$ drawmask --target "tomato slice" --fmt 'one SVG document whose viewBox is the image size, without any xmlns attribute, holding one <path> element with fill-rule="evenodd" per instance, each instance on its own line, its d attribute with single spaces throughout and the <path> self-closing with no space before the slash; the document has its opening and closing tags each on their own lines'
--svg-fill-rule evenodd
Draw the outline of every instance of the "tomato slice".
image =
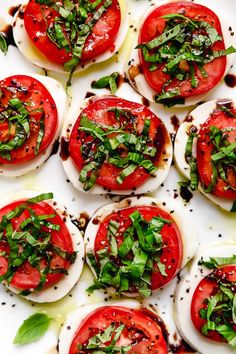
<svg viewBox="0 0 236 354">
<path fill-rule="evenodd" d="M 28 112 L 33 111 L 29 115 L 29 120 L 30 132 L 26 139 L 22 145 L 11 150 L 9 150 L 10 158 L 6 159 L 1 153 L 4 150 L 0 150 L 0 163 L 3 164 L 14 164 L 23 163 L 31 160 L 45 151 L 52 141 L 56 133 L 58 125 L 58 117 L 56 105 L 52 97 L 44 85 L 34 78 L 24 75 L 14 75 L 0 81 L 0 92 L 2 93 L 0 97 L 0 114 L 2 115 L 9 107 L 9 101 L 13 99 L 19 99 Z M 10 124 L 8 118 L 0 120 L 0 145 L 13 140 L 16 135 L 16 124 Z M 44 131 L 42 140 L 39 149 L 36 154 L 37 139 L 40 131 L 40 123 L 43 118 L 43 127 Z M 16 115 L 17 111 L 13 114 Z"/>
<path fill-rule="evenodd" d="M 180 269 L 182 263 L 183 249 L 181 235 L 178 227 L 176 223 L 173 219 L 170 214 L 155 206 L 138 206 L 136 207 L 131 207 L 122 209 L 107 216 L 101 223 L 98 230 L 94 244 L 94 251 L 96 259 L 98 260 L 98 252 L 107 247 L 109 253 L 111 250 L 111 246 L 108 240 L 108 228 L 110 221 L 114 221 L 120 224 L 116 234 L 116 240 L 119 247 L 124 240 L 124 233 L 132 224 L 131 220 L 129 216 L 135 211 L 138 211 L 146 221 L 150 222 L 153 217 L 159 217 L 173 221 L 169 224 L 164 225 L 160 232 L 163 242 L 160 258 L 160 262 L 165 265 L 166 276 L 162 275 L 157 266 L 156 262 L 154 260 L 153 270 L 151 274 L 151 289 L 154 290 L 159 288 L 171 281 Z M 121 260 L 117 255 L 117 258 L 112 257 L 113 262 L 118 265 L 121 265 Z M 131 287 L 127 292 L 137 292 L 137 288 Z M 129 260 L 129 254 L 124 258 Z"/>
<path fill-rule="evenodd" d="M 75 165 L 80 172 L 85 165 L 86 159 L 82 156 L 81 148 L 83 144 L 91 144 L 96 152 L 96 140 L 89 135 L 79 130 L 80 126 L 81 117 L 86 115 L 89 120 L 96 124 L 119 128 L 117 118 L 112 110 L 119 109 L 132 114 L 136 121 L 132 122 L 131 118 L 127 120 L 126 116 L 122 116 L 120 120 L 125 132 L 140 135 L 143 129 L 145 120 L 150 118 L 149 139 L 148 146 L 156 148 L 156 152 L 154 157 L 150 159 L 156 167 L 161 164 L 168 137 L 165 126 L 158 117 L 145 106 L 137 103 L 128 101 L 123 99 L 111 96 L 106 98 L 96 99 L 91 99 L 88 105 L 81 113 L 73 127 L 70 138 L 69 145 L 69 149 L 70 155 Z M 120 174 L 122 169 L 106 161 L 104 161 L 99 169 L 96 184 L 111 190 L 121 190 L 134 189 L 144 183 L 151 175 L 142 167 L 137 167 L 131 174 L 124 178 L 122 183 L 118 184 L 117 179 Z M 123 151 L 122 144 L 121 145 L 120 158 L 127 156 L 127 151 Z M 123 126 L 127 123 L 126 127 Z"/>
<path fill-rule="evenodd" d="M 214 150 L 214 146 L 210 139 L 209 133 L 211 127 L 215 127 L 223 131 L 224 129 L 229 144 L 236 143 L 236 119 L 230 116 L 225 112 L 217 108 L 210 116 L 205 123 L 201 126 L 198 137 L 197 142 L 197 163 L 201 184 L 208 188 L 211 182 L 213 177 L 212 156 Z M 232 162 L 224 167 L 226 180 L 223 180 L 219 174 L 218 175 L 217 183 L 216 183 L 212 192 L 216 196 L 228 199 L 235 200 L 236 198 L 236 174 L 235 167 Z M 236 114 L 236 109 L 230 109 L 231 114 Z M 229 188 L 230 185 L 233 188 Z M 224 164 L 224 161 L 221 162 Z"/>
<path fill-rule="evenodd" d="M 218 284 L 217 279 L 222 279 L 231 282 L 236 283 L 236 265 L 230 265 L 222 268 L 218 269 L 213 272 L 215 279 L 210 278 L 206 277 L 201 280 L 196 288 L 192 298 L 191 307 L 191 318 L 194 325 L 198 331 L 202 334 L 201 330 L 203 326 L 207 321 L 200 316 L 200 311 L 201 309 L 205 310 L 207 307 L 206 299 L 209 299 L 216 294 L 219 288 Z M 209 331 L 207 338 L 208 338 L 214 341 L 221 342 L 225 342 L 225 339 L 216 331 Z M 233 290 L 235 295 L 235 285 Z"/>
<path fill-rule="evenodd" d="M 60 64 L 64 64 L 72 58 L 72 52 L 61 49 L 48 37 L 47 32 L 49 26 L 55 23 L 55 18 L 60 17 L 60 14 L 52 8 L 45 5 L 41 5 L 34 0 L 30 0 L 27 5 L 24 14 L 24 25 L 30 39 L 37 48 L 52 62 Z M 99 19 L 88 36 L 83 49 L 81 60 L 82 63 L 93 59 L 107 51 L 114 52 L 114 41 L 119 30 L 121 19 L 121 14 L 119 4 L 117 0 L 112 0 L 112 4 L 108 7 L 106 12 Z M 92 13 L 88 13 L 88 17 L 86 21 L 92 17 Z M 66 37 L 65 25 L 63 30 Z M 97 8 L 97 9 L 102 5 L 103 1 Z M 58 2 L 62 4 L 62 0 Z"/>
<path fill-rule="evenodd" d="M 70 265 L 70 261 L 55 251 L 53 247 L 55 247 L 70 254 L 73 252 L 73 246 L 70 234 L 65 223 L 53 207 L 45 202 L 40 202 L 35 204 L 31 204 L 21 215 L 12 219 L 11 223 L 14 231 L 21 231 L 19 227 L 22 222 L 31 216 L 32 210 L 37 216 L 54 214 L 56 216 L 47 219 L 49 222 L 61 226 L 59 231 L 47 228 L 46 226 L 41 226 L 38 232 L 42 232 L 44 236 L 39 240 L 43 241 L 46 234 L 50 233 L 50 239 L 49 244 L 43 253 L 32 249 L 29 256 L 35 255 L 40 256 L 39 265 L 31 265 L 28 258 L 20 265 L 16 267 L 13 275 L 10 279 L 10 285 L 19 290 L 32 291 L 38 287 L 41 279 L 40 271 L 45 270 L 48 266 L 48 269 L 45 282 L 42 289 L 46 288 L 58 282 L 64 276 L 62 270 L 66 271 Z M 11 255 L 11 249 L 5 232 L 1 240 L 0 245 L 0 275 L 5 275 L 8 269 L 9 263 L 9 258 Z M 21 200 L 12 203 L 0 209 L 0 222 L 6 214 L 12 211 L 16 208 L 24 204 L 25 200 Z M 25 251 L 19 247 L 17 258 L 20 258 L 23 251 Z M 52 246 L 52 249 L 48 249 Z M 58 268 L 59 272 L 56 271 Z"/>
<path fill-rule="evenodd" d="M 207 77 L 203 76 L 195 63 L 194 65 L 195 75 L 198 80 L 198 85 L 194 88 L 191 83 L 191 77 L 187 76 L 183 81 L 177 78 L 173 78 L 171 83 L 167 83 L 171 76 L 162 71 L 166 63 L 157 64 L 157 68 L 154 70 L 149 70 L 151 63 L 144 60 L 144 57 L 141 50 L 139 50 L 139 56 L 142 69 L 147 82 L 159 95 L 163 90 L 166 91 L 173 90 L 178 88 L 182 98 L 201 94 L 207 92 L 211 89 L 216 86 L 223 76 L 226 68 L 226 57 L 224 56 L 218 58 L 204 65 Z M 170 14 L 179 14 L 193 20 L 204 21 L 208 23 L 215 28 L 219 35 L 222 36 L 222 31 L 220 22 L 217 16 L 213 11 L 206 7 L 189 1 L 179 1 L 177 2 L 172 2 L 159 6 L 152 12 L 148 16 L 145 20 L 141 28 L 139 38 L 139 44 L 146 43 L 158 36 L 162 34 L 166 26 L 166 20 L 160 17 Z M 221 40 L 214 43 L 210 48 L 214 51 L 225 50 L 224 40 Z M 194 33 L 201 32 L 197 29 Z M 182 61 L 182 66 L 187 65 Z M 171 41 L 166 44 L 170 46 Z M 186 70 L 189 68 L 182 67 Z"/>
<path fill-rule="evenodd" d="M 86 350 L 79 350 L 79 346 L 86 346 L 90 338 L 97 334 L 102 333 L 110 326 L 113 324 L 117 328 L 122 324 L 125 326 L 115 346 L 122 347 L 131 346 L 131 349 L 126 352 L 129 354 L 133 353 L 140 354 L 148 352 L 150 353 L 167 354 L 167 346 L 161 328 L 156 320 L 147 313 L 137 309 L 131 309 L 119 306 L 104 306 L 90 313 L 81 323 L 77 330 L 69 350 L 69 354 L 73 354 L 90 352 Z M 109 342 L 102 344 L 106 347 L 110 344 Z"/>
</svg>

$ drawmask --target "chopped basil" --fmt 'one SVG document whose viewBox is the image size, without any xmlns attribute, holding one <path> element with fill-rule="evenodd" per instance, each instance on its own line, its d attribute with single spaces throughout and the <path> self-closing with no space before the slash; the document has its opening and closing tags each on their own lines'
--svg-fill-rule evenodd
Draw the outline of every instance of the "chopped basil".
<svg viewBox="0 0 236 354">
<path fill-rule="evenodd" d="M 132 174 L 137 168 L 142 167 L 151 175 L 155 174 L 157 168 L 154 163 L 157 151 L 156 147 L 152 146 L 149 136 L 150 124 L 150 119 L 145 119 L 143 129 L 141 133 L 137 131 L 136 117 L 129 111 L 114 108 L 107 112 L 114 112 L 116 119 L 116 123 L 114 127 L 92 122 L 86 115 L 82 115 L 80 121 L 80 126 L 78 129 L 78 137 L 82 142 L 81 152 L 84 160 L 84 164 L 80 172 L 79 181 L 83 184 L 83 188 L 86 192 L 93 187 L 96 182 L 100 169 L 105 161 L 121 169 L 117 178 L 117 184 L 122 184 L 126 177 Z M 93 137 L 93 141 L 87 143 L 87 136 Z M 125 153 L 124 157 L 123 149 Z"/>
<path fill-rule="evenodd" d="M 8 45 L 6 39 L 4 35 L 0 33 L 0 49 L 4 54 L 5 56 L 8 50 Z"/>
<path fill-rule="evenodd" d="M 25 144 L 31 133 L 30 123 L 31 119 L 30 114 L 37 112 L 42 112 L 42 118 L 39 124 L 40 126 L 38 137 L 36 143 L 35 154 L 37 155 L 42 141 L 44 136 L 44 129 L 43 125 L 44 119 L 44 112 L 40 109 L 32 111 L 29 111 L 24 107 L 28 105 L 17 98 L 13 98 L 9 100 L 8 104 L 0 114 L 0 118 L 1 122 L 6 122 L 8 125 L 8 131 L 9 131 L 7 140 L 3 142 L 0 142 L 0 156 L 11 162 L 11 151 L 21 147 Z M 16 132 L 12 138 L 10 133 L 11 129 Z"/>
<path fill-rule="evenodd" d="M 236 114 L 235 114 L 229 109 L 223 105 L 221 104 L 217 104 L 217 108 L 224 112 L 229 116 L 235 118 L 236 118 Z"/>
<path fill-rule="evenodd" d="M 91 85 L 91 87 L 96 89 L 105 88 L 109 87 L 112 94 L 115 94 L 117 90 L 117 80 L 119 77 L 119 73 L 117 72 L 113 72 L 111 75 L 105 76 L 96 81 L 93 81 Z"/>
<path fill-rule="evenodd" d="M 170 77 L 163 86 L 161 91 L 155 97 L 156 102 L 169 106 L 185 103 L 177 89 L 183 80 L 189 80 L 193 89 L 198 88 L 200 80 L 196 68 L 199 68 L 201 74 L 204 78 L 209 77 L 203 65 L 213 61 L 217 58 L 235 53 L 236 49 L 231 46 L 225 50 L 213 51 L 213 45 L 224 40 L 210 23 L 195 18 L 191 19 L 181 14 L 176 13 L 172 13 L 162 16 L 166 21 L 164 31 L 158 36 L 148 42 L 139 44 L 136 48 L 140 48 L 145 62 L 148 63 L 148 67 L 150 71 L 161 70 Z M 181 81 L 176 83 L 176 91 L 168 87 L 174 80 Z"/>
<path fill-rule="evenodd" d="M 224 129 L 220 129 L 215 126 L 210 126 L 208 135 L 211 143 L 212 143 L 213 147 L 211 155 L 212 177 L 210 184 L 207 187 L 203 186 L 204 192 L 209 193 L 213 191 L 220 177 L 227 185 L 223 188 L 226 190 L 230 189 L 235 190 L 234 186 L 230 184 L 228 180 L 227 175 L 229 169 L 234 169 L 236 161 L 236 142 L 232 143 L 228 142 L 228 132 L 235 130 L 235 128 L 231 127 Z M 225 107 L 219 104 L 219 108 L 228 115 L 231 116 L 231 111 Z"/>
<path fill-rule="evenodd" d="M 110 326 L 107 327 L 104 331 L 100 331 L 95 335 L 94 336 L 89 338 L 87 346 L 86 344 L 78 344 L 77 347 L 79 351 L 88 351 L 95 354 L 114 353 L 119 353 L 123 354 L 132 349 L 131 345 L 116 346 L 117 342 L 119 339 L 126 325 L 122 324 L 117 324 L 113 322 Z M 106 345 L 107 341 L 109 344 Z"/>
<path fill-rule="evenodd" d="M 211 257 L 210 256 L 209 261 L 202 261 L 204 260 L 199 261 L 198 265 L 203 265 L 210 269 L 216 269 L 226 265 L 235 264 L 236 264 L 236 255 L 234 255 L 230 257 Z"/>
<path fill-rule="evenodd" d="M 194 139 L 197 135 L 193 133 L 191 133 L 188 138 L 185 149 L 185 158 L 190 167 L 190 186 L 191 190 L 196 190 L 198 186 L 198 179 L 197 162 L 195 158 L 193 157 L 192 153 L 193 147 L 193 143 Z"/>
<path fill-rule="evenodd" d="M 44 335 L 48 328 L 51 320 L 46 314 L 42 313 L 35 313 L 25 320 L 24 321 L 18 330 L 15 336 L 14 341 L 13 343 L 16 344 L 21 345 L 30 343 L 38 340 L 39 339 Z"/>
<path fill-rule="evenodd" d="M 202 326 L 201 330 L 203 335 L 208 336 L 209 331 L 216 331 L 227 341 L 229 345 L 236 349 L 236 332 L 233 327 L 235 325 L 236 317 L 236 298 L 234 282 L 230 282 L 224 275 L 220 276 L 214 271 L 208 275 L 209 280 L 213 280 L 216 284 L 213 289 L 212 293 L 209 298 L 204 299 L 202 303 L 207 305 L 205 309 L 202 308 L 199 312 L 200 317 L 205 320 L 205 324 Z M 236 258 L 234 255 L 233 257 L 223 258 L 210 258 L 210 262 L 205 262 L 201 261 L 200 263 L 203 264 L 212 269 L 223 265 L 235 263 Z"/>
<path fill-rule="evenodd" d="M 47 274 L 54 273 L 60 273 L 67 274 L 66 270 L 58 267 L 50 268 L 50 263 L 55 253 L 70 263 L 74 263 L 76 256 L 76 252 L 68 252 L 51 243 L 51 234 L 52 230 L 56 231 L 60 231 L 60 226 L 53 221 L 55 214 L 43 214 L 37 215 L 32 207 L 32 205 L 51 198 L 53 197 L 53 193 L 45 193 L 29 199 L 12 210 L 3 216 L 0 224 L 1 240 L 9 249 L 5 256 L 8 262 L 8 268 L 5 274 L 0 276 L 0 281 L 6 281 L 9 285 L 12 278 L 18 269 L 24 262 L 28 262 L 33 267 L 39 270 L 42 261 L 46 261 L 48 265 L 43 269 L 40 270 L 40 280 L 36 289 L 30 289 L 26 292 L 29 294 L 32 291 L 41 289 L 45 283 Z M 26 218 L 18 225 L 17 229 L 14 229 L 11 220 L 20 216 L 27 211 L 30 216 Z"/>
<path fill-rule="evenodd" d="M 110 252 L 106 246 L 97 253 L 98 261 L 96 260 L 95 256 L 90 253 L 88 256 L 89 262 L 96 272 L 96 280 L 92 286 L 87 289 L 90 293 L 94 290 L 111 286 L 115 288 L 119 293 L 131 289 L 135 289 L 143 296 L 151 296 L 151 276 L 153 272 L 159 272 L 163 277 L 167 276 L 165 269 L 165 265 L 160 259 L 164 245 L 162 240 L 161 231 L 164 226 L 170 224 L 172 221 L 157 217 L 153 217 L 148 223 L 137 210 L 128 216 L 132 224 L 126 230 L 122 232 L 123 236 L 122 242 L 119 241 L 121 224 L 114 220 L 109 221 L 107 233 L 107 239 L 109 243 Z M 157 268 L 153 266 L 157 265 Z"/>
</svg>

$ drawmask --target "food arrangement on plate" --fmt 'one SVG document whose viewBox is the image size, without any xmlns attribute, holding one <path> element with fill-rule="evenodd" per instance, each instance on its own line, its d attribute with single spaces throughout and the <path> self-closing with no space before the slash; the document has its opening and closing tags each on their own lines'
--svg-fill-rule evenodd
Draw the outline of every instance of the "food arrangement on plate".
<svg viewBox="0 0 236 354">
<path fill-rule="evenodd" d="M 0 277 L 1 284 L 0 295 L 1 310 L 0 327 L 4 334 L 4 353 L 76 354 L 83 353 L 203 353 L 234 353 L 236 349 L 236 284 L 235 280 L 236 248 L 236 123 L 235 91 L 233 82 L 236 47 L 231 7 L 233 0 L 217 3 L 210 0 L 206 7 L 203 1 L 157 1 L 153 3 L 119 0 L 29 0 L 1 4 L 6 19 L 0 25 L 0 62 L 3 68 L 0 84 Z M 5 317 L 10 318 L 12 330 L 5 323 Z M 221 5 L 227 11 L 223 19 Z"/>
</svg>

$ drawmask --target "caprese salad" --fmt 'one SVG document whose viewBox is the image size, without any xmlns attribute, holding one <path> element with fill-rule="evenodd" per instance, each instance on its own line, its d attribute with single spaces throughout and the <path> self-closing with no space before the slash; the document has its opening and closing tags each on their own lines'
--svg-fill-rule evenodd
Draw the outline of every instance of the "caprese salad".
<svg viewBox="0 0 236 354">
<path fill-rule="evenodd" d="M 65 296 L 72 288 L 80 276 L 83 266 L 84 249 L 82 236 L 76 226 L 71 222 L 68 214 L 65 209 L 52 199 L 54 194 L 50 193 L 38 194 L 32 191 L 24 191 L 16 193 L 12 193 L 1 199 L 0 212 L 0 280 L 7 288 L 31 301 L 40 302 L 53 302 Z"/>
<path fill-rule="evenodd" d="M 103 61 L 113 56 L 122 44 L 125 38 L 128 25 L 127 13 L 125 7 L 125 3 L 114 0 L 98 0 L 94 1 L 62 0 L 58 1 L 52 0 L 29 0 L 28 4 L 21 7 L 16 16 L 13 26 L 13 32 L 15 41 L 19 49 L 25 57 L 35 64 L 41 67 L 55 71 L 68 72 L 71 74 L 75 71 L 79 71 L 93 63 Z"/>
<path fill-rule="evenodd" d="M 203 97 L 219 83 L 229 68 L 229 64 L 227 56 L 235 52 L 229 30 L 213 11 L 207 7 L 191 1 L 162 1 L 149 10 L 142 21 L 130 58 L 126 72 L 132 86 L 145 97 L 152 101 L 169 106 L 180 104 L 190 105 L 200 101 Z"/>
<path fill-rule="evenodd" d="M 32 170 L 37 168 L 49 157 L 54 143 L 58 136 L 62 121 L 64 112 L 67 106 L 67 97 L 60 83 L 51 78 L 33 74 L 35 75 L 14 75 L 4 78 L 0 82 L 0 175 L 4 176 L 15 177 L 23 175 Z"/>
<path fill-rule="evenodd" d="M 165 327 L 162 321 L 154 311 L 133 300 L 131 301 L 126 300 L 117 302 L 103 303 L 82 306 L 75 312 L 70 315 L 61 330 L 59 338 L 59 354 L 99 353 L 133 353 L 142 354 L 147 352 L 153 354 L 155 353 L 164 354 L 168 353 L 167 341 Z"/>
<path fill-rule="evenodd" d="M 236 107 L 235 102 L 228 100 L 217 100 L 204 103 L 193 110 L 181 125 L 177 133 L 175 141 L 175 160 L 178 167 L 185 177 L 190 180 L 190 186 L 193 190 L 198 188 L 201 192 L 215 203 L 224 209 L 232 212 L 236 212 Z"/>
<path fill-rule="evenodd" d="M 169 134 L 164 124 L 150 109 L 143 105 L 113 96 L 92 96 L 81 104 L 74 112 L 70 112 L 62 130 L 61 139 L 61 157 L 65 171 L 69 179 L 76 188 L 82 191 L 98 194 L 112 193 L 117 194 L 137 194 L 156 190 L 166 177 L 169 170 L 172 158 L 172 146 Z"/>
<path fill-rule="evenodd" d="M 192 230 L 189 218 L 184 214 L 180 215 L 174 210 L 170 211 L 154 198 L 143 197 L 139 198 L 133 197 L 134 198 L 125 199 L 119 203 L 113 203 L 99 209 L 91 219 L 87 227 L 85 234 L 85 242 L 87 262 L 91 268 L 95 276 L 94 284 L 87 289 L 90 293 L 95 290 L 107 288 L 113 292 L 120 294 L 122 293 L 128 296 L 138 296 L 149 297 L 152 292 L 167 284 L 174 278 L 177 273 L 192 257 L 197 247 L 197 239 L 196 235 Z"/>
<path fill-rule="evenodd" d="M 200 249 L 193 262 L 189 271 L 185 271 L 181 281 L 177 287 L 175 298 L 176 318 L 176 323 L 179 330 L 184 339 L 194 348 L 202 354 L 207 354 L 213 352 L 217 354 L 231 354 L 235 353 L 236 345 L 236 325 L 235 312 L 236 290 L 236 247 L 235 243 L 219 243 Z"/>
</svg>

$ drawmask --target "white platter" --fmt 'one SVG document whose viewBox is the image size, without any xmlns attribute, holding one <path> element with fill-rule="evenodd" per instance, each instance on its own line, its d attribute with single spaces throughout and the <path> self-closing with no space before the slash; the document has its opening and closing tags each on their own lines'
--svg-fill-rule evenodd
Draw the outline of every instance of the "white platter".
<svg viewBox="0 0 236 354">
<path fill-rule="evenodd" d="M 89 297 L 86 292 L 86 287 L 92 283 L 92 275 L 86 265 L 85 267 L 80 282 L 63 300 L 49 305 L 35 305 L 12 294 L 0 284 L 0 330 L 1 336 L 0 353 L 9 354 L 52 354 L 57 353 L 56 348 L 59 328 L 65 319 L 67 313 L 74 310 L 80 305 L 101 301 L 105 295 L 99 290 Z M 0 199 L 2 194 L 23 189 L 41 189 L 54 193 L 55 198 L 61 201 L 75 218 L 79 217 L 80 213 L 86 212 L 91 216 L 96 209 L 111 201 L 109 196 L 98 196 L 81 193 L 75 190 L 71 184 L 67 182 L 58 152 L 54 155 L 35 172 L 21 178 L 15 179 L 0 178 Z M 221 240 L 232 240 L 236 242 L 236 214 L 223 212 L 200 194 L 198 191 L 187 205 L 179 195 L 178 183 L 182 178 L 173 165 L 165 184 L 153 195 L 167 204 L 173 204 L 179 208 L 183 208 L 193 219 L 193 228 L 197 229 L 201 246 Z M 118 54 L 104 63 L 97 64 L 74 77 L 72 87 L 72 103 L 71 110 L 89 91 L 98 94 L 107 94 L 109 90 L 92 90 L 90 82 L 118 70 L 122 74 L 125 61 L 127 60 L 129 51 L 136 27 L 140 20 L 138 14 L 142 15 L 152 2 L 144 0 L 127 0 L 130 14 L 130 28 L 125 42 Z M 29 345 L 17 346 L 12 344 L 16 332 L 23 320 L 31 314 L 40 311 L 46 311 L 53 320 L 49 330 L 42 339 Z M 176 283 L 176 279 L 168 286 L 158 292 L 145 302 L 154 306 L 167 325 L 167 329 L 170 333 L 170 342 L 178 345 L 179 337 L 175 335 L 176 329 L 173 319 L 173 296 Z M 1 75 L 7 75 L 15 72 L 44 74 L 43 70 L 30 64 L 22 55 L 17 48 L 10 46 L 6 57 L 0 51 L 0 65 Z M 236 11 L 235 0 L 207 0 L 207 6 L 219 13 L 223 14 L 224 18 L 236 33 Z M 188 109 L 180 108 L 167 109 L 153 103 L 149 105 L 166 123 L 170 132 L 175 133 L 170 117 L 175 114 L 181 122 L 188 113 Z M 0 32 L 12 19 L 8 12 L 10 7 L 23 3 L 18 0 L 0 0 Z M 223 81 L 209 96 L 208 99 L 223 98 L 231 98 L 236 99 L 236 88 L 228 88 Z M 138 102 L 142 102 L 142 98 L 125 82 L 119 88 L 117 95 Z M 48 75 L 59 80 L 64 86 L 67 79 L 62 75 L 48 72 Z M 231 71 L 236 74 L 236 62 Z M 205 4 L 205 0 L 198 0 L 200 4 Z"/>
</svg>

